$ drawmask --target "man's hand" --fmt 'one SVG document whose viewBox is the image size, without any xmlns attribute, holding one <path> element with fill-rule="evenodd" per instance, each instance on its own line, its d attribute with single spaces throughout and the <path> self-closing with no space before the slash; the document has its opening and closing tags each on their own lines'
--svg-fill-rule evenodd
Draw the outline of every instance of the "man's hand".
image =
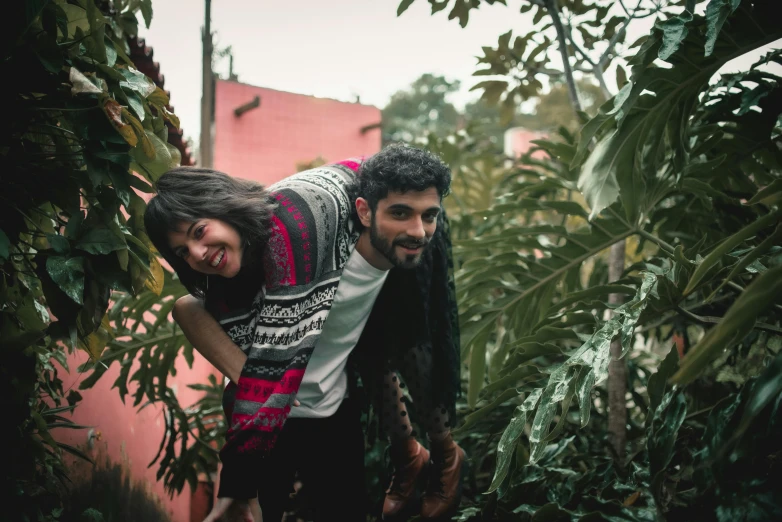
<svg viewBox="0 0 782 522">
<path fill-rule="evenodd" d="M 203 522 L 261 522 L 260 520 L 256 521 L 251 508 L 251 500 L 241 500 L 222 497 L 218 499 L 209 515 L 205 518 Z"/>
</svg>

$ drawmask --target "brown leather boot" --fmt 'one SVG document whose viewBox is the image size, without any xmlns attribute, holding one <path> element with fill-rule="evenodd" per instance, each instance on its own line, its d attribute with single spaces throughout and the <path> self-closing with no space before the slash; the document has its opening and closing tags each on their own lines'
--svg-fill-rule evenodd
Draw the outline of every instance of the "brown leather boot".
<svg viewBox="0 0 782 522">
<path fill-rule="evenodd" d="M 400 513 L 414 496 L 416 480 L 429 464 L 429 452 L 414 439 L 411 438 L 402 443 L 392 443 L 390 450 L 391 461 L 394 468 L 394 474 L 384 500 L 382 515 L 383 519 L 387 519 Z"/>
<path fill-rule="evenodd" d="M 461 499 L 461 470 L 465 457 L 465 453 L 454 441 L 449 433 L 444 439 L 438 441 L 432 440 L 430 445 L 431 451 L 431 459 L 430 480 L 422 502 L 421 515 L 425 518 L 437 518 L 450 513 L 456 509 Z"/>
</svg>

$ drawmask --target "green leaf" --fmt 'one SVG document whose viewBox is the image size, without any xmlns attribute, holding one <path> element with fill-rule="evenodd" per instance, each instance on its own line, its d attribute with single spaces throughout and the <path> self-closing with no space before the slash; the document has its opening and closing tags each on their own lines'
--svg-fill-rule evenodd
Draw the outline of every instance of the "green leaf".
<svg viewBox="0 0 782 522">
<path fill-rule="evenodd" d="M 83 304 L 84 282 L 84 258 L 78 257 L 48 256 L 46 263 L 46 268 L 49 275 L 56 284 L 74 301 L 79 304 Z"/>
<path fill-rule="evenodd" d="M 139 94 L 144 99 L 155 91 L 157 87 L 147 76 L 131 67 L 122 67 L 117 70 L 126 78 L 126 81 L 120 82 L 120 86 L 135 92 Z"/>
<path fill-rule="evenodd" d="M 10 249 L 11 245 L 10 241 L 8 237 L 2 229 L 0 229 L 0 261 L 4 263 L 8 259 L 10 255 Z"/>
<path fill-rule="evenodd" d="M 70 244 L 67 238 L 62 236 L 58 234 L 47 234 L 47 240 L 54 250 L 59 254 L 66 254 L 70 252 Z"/>
<path fill-rule="evenodd" d="M 658 57 L 662 60 L 666 60 L 678 50 L 687 36 L 689 31 L 687 26 L 693 19 L 692 13 L 685 11 L 680 15 L 659 23 L 658 22 L 657 27 L 662 29 L 663 33 L 663 37 L 662 44 L 659 50 Z"/>
<path fill-rule="evenodd" d="M 743 434 L 750 427 L 754 420 L 772 401 L 777 400 L 782 392 L 782 352 L 780 352 L 753 385 L 751 394 L 748 400 L 738 427 L 732 435 L 733 440 L 739 439 Z"/>
<path fill-rule="evenodd" d="M 635 326 L 648 301 L 657 281 L 656 276 L 644 271 L 642 284 L 634 298 L 616 309 L 613 316 L 561 365 L 553 371 L 540 399 L 530 435 L 531 451 L 530 462 L 535 463 L 542 453 L 544 446 L 562 426 L 567 412 L 566 408 L 575 393 L 577 395 L 583 422 L 591 406 L 591 388 L 608 377 L 608 365 L 611 359 L 610 350 L 611 340 L 619 334 L 623 349 L 622 357 L 630 349 Z M 560 421 L 553 431 L 549 429 L 559 402 L 563 403 L 563 411 Z"/>
<path fill-rule="evenodd" d="M 401 16 L 412 4 L 415 0 L 402 0 L 399 5 L 397 11 L 397 16 Z"/>
<path fill-rule="evenodd" d="M 105 228 L 92 228 L 87 231 L 76 244 L 76 248 L 86 251 L 92 254 L 107 254 L 113 251 L 127 248 L 127 244 L 112 231 Z"/>
<path fill-rule="evenodd" d="M 590 219 L 594 219 L 597 215 L 616 201 L 619 196 L 620 191 L 615 174 L 615 164 L 620 161 L 625 162 L 629 159 L 625 157 L 632 154 L 635 148 L 634 144 L 627 146 L 624 140 L 614 139 L 619 135 L 619 131 L 615 131 L 608 139 L 600 141 L 584 163 L 578 181 L 578 188 L 584 196 L 591 209 Z"/>
<path fill-rule="evenodd" d="M 480 333 L 472 344 L 469 368 L 470 373 L 468 387 L 468 406 L 473 409 L 477 403 L 479 392 L 484 385 L 486 366 L 486 345 L 490 330 L 487 326 Z"/>
<path fill-rule="evenodd" d="M 739 5 L 740 0 L 711 0 L 706 9 L 707 31 L 706 35 L 705 52 L 706 57 L 710 56 L 713 52 L 718 37 L 724 23 L 727 19 Z"/>
<path fill-rule="evenodd" d="M 516 410 L 512 419 L 504 431 L 497 448 L 497 462 L 494 477 L 490 486 L 485 495 L 497 490 L 506 478 L 516 446 L 517 442 L 524 430 L 528 413 L 534 410 L 541 395 L 543 390 L 539 388 L 534 390 Z"/>
<path fill-rule="evenodd" d="M 663 473 L 673 457 L 674 448 L 679 430 L 684 421 L 687 410 L 686 402 L 683 394 L 676 390 L 665 395 L 650 425 L 647 446 L 649 457 L 649 470 L 654 482 L 658 475 Z"/>
<path fill-rule="evenodd" d="M 142 170 L 141 174 L 145 174 L 149 177 L 150 181 L 155 182 L 163 174 L 172 168 L 178 166 L 165 143 L 153 133 L 145 130 L 145 135 L 151 145 L 154 154 L 154 158 L 150 159 L 139 146 L 131 150 L 131 155 L 137 164 Z"/>
<path fill-rule="evenodd" d="M 77 28 L 86 34 L 90 32 L 90 25 L 86 10 L 80 7 L 71 4 L 63 3 L 58 4 L 64 12 L 67 18 L 67 22 L 68 34 L 63 36 L 69 39 L 73 39 L 76 35 Z"/>
<path fill-rule="evenodd" d="M 675 373 L 678 368 L 679 362 L 679 357 L 676 345 L 673 344 L 668 354 L 660 365 L 656 373 L 649 378 L 647 389 L 649 397 L 649 407 L 647 415 L 647 420 L 652 420 L 654 413 L 661 402 L 666 391 L 666 387 L 671 376 Z"/>
<path fill-rule="evenodd" d="M 140 9 L 147 29 L 149 29 L 151 22 L 153 14 L 152 0 L 140 0 Z"/>
<path fill-rule="evenodd" d="M 758 245 L 740 259 L 740 261 L 732 268 L 730 273 L 725 278 L 721 284 L 708 296 L 707 301 L 711 301 L 717 294 L 720 290 L 745 269 L 750 269 L 754 263 L 757 263 L 758 258 L 763 255 L 779 242 L 782 237 L 782 225 L 777 225 L 775 231 Z"/>
<path fill-rule="evenodd" d="M 140 121 L 144 121 L 146 114 L 144 109 L 144 105 L 139 97 L 135 92 L 128 90 L 126 93 L 129 105 L 131 109 Z"/>
<path fill-rule="evenodd" d="M 763 202 L 764 203 L 768 203 L 763 200 L 773 200 L 778 201 L 778 195 L 782 190 L 782 179 L 776 179 L 761 190 L 751 198 L 748 204 L 753 205 Z"/>
<path fill-rule="evenodd" d="M 746 240 L 754 236 L 766 227 L 771 225 L 777 222 L 782 214 L 782 210 L 776 208 L 776 210 L 751 223 L 742 229 L 726 239 L 710 252 L 697 268 L 691 277 L 683 293 L 686 296 L 693 292 L 698 285 L 712 267 L 721 261 L 722 257 L 732 251 L 738 246 Z"/>
<path fill-rule="evenodd" d="M 725 351 L 731 348 L 741 341 L 753 328 L 758 317 L 762 314 L 773 304 L 779 301 L 782 295 L 782 265 L 770 269 L 760 275 L 743 291 L 718 323 L 709 330 L 705 335 L 687 354 L 681 362 L 679 371 L 670 380 L 675 383 L 684 385 L 694 381 L 708 365 L 712 361 Z"/>
</svg>

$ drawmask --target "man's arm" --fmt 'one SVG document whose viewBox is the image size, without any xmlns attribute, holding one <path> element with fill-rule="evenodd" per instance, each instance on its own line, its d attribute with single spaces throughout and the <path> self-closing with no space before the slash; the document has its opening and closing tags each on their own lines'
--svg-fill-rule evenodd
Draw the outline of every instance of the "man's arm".
<svg viewBox="0 0 782 522">
<path fill-rule="evenodd" d="M 204 356 L 207 360 L 234 383 L 237 384 L 247 357 L 244 353 L 230 338 L 211 314 L 204 307 L 203 301 L 191 295 L 187 295 L 177 300 L 172 311 L 173 317 L 188 339 L 200 354 Z"/>
</svg>

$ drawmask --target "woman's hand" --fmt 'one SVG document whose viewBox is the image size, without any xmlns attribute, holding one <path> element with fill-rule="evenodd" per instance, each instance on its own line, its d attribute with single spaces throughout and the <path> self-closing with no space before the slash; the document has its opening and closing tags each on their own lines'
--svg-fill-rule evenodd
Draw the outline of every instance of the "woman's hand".
<svg viewBox="0 0 782 522">
<path fill-rule="evenodd" d="M 250 504 L 255 500 L 242 500 L 222 497 L 218 498 L 212 510 L 203 522 L 258 522 L 253 515 L 253 511 Z"/>
</svg>

